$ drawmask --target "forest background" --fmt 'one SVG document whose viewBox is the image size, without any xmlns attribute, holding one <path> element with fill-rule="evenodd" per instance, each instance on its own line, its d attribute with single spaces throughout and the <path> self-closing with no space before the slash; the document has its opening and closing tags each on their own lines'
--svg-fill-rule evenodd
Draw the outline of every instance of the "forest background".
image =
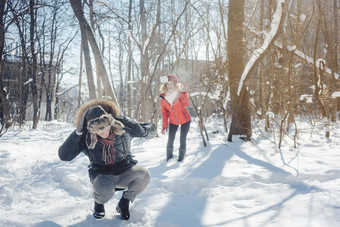
<svg viewBox="0 0 340 227">
<path fill-rule="evenodd" d="M 297 144 L 298 127 L 295 120 L 309 121 L 312 131 L 321 125 L 325 130 L 325 137 L 331 136 L 331 124 L 338 120 L 339 102 L 339 0 L 333 0 L 180 0 L 163 1 L 159 0 L 127 0 L 123 1 L 103 0 L 76 0 L 64 1 L 42 0 L 0 0 L 0 53 L 1 57 L 0 76 L 0 137 L 12 126 L 22 126 L 30 122 L 33 129 L 37 128 L 39 121 L 50 121 L 55 120 L 72 122 L 78 106 L 91 99 L 100 98 L 112 99 L 119 104 L 123 114 L 141 121 L 152 122 L 157 125 L 161 117 L 159 95 L 160 77 L 167 74 L 176 74 L 182 82 L 188 84 L 191 103 L 190 112 L 197 120 L 203 143 L 209 139 L 205 124 L 209 118 L 220 118 L 231 142 L 233 135 L 240 135 L 243 140 L 250 140 L 253 131 L 273 133 L 279 148 L 285 137 Z"/>
</svg>

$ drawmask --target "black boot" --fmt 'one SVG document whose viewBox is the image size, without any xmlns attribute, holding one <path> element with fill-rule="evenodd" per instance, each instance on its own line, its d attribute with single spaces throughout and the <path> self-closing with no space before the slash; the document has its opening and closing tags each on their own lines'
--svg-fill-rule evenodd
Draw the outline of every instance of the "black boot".
<svg viewBox="0 0 340 227">
<path fill-rule="evenodd" d="M 130 218 L 129 209 L 129 200 L 122 197 L 117 205 L 116 210 L 119 214 L 120 213 L 122 221 L 123 220 L 128 220 Z"/>
<path fill-rule="evenodd" d="M 94 209 L 94 211 L 93 216 L 97 219 L 102 219 L 105 215 L 105 213 L 104 204 L 99 204 L 95 202 Z"/>
<path fill-rule="evenodd" d="M 173 147 L 167 146 L 166 150 L 167 148 L 167 154 L 166 152 L 167 156 L 167 161 L 173 158 Z"/>
<path fill-rule="evenodd" d="M 179 155 L 178 160 L 179 162 L 183 161 L 186 151 L 186 149 L 180 149 L 179 151 Z"/>
</svg>

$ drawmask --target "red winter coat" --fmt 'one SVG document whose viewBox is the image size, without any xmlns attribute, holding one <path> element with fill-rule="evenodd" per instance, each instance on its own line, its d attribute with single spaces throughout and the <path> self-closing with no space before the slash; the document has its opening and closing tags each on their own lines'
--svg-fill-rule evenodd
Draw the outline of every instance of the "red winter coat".
<svg viewBox="0 0 340 227">
<path fill-rule="evenodd" d="M 165 94 L 163 93 L 159 96 L 163 99 L 161 99 L 161 108 L 163 116 L 163 128 L 168 128 L 168 120 L 170 120 L 170 123 L 176 125 L 180 125 L 190 121 L 191 117 L 189 113 L 186 108 L 186 106 L 189 106 L 189 99 L 187 93 L 188 92 L 179 92 L 179 97 L 174 100 L 172 106 L 165 97 Z"/>
</svg>

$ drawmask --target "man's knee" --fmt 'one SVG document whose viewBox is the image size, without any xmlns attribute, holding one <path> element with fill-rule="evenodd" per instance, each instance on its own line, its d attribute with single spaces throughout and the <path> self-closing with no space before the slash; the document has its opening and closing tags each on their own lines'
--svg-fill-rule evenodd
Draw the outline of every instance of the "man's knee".
<svg viewBox="0 0 340 227">
<path fill-rule="evenodd" d="M 93 183 L 93 190 L 94 190 L 96 194 L 110 194 L 114 193 L 115 186 L 113 182 L 107 177 L 105 175 L 99 174 L 95 179 Z"/>
<path fill-rule="evenodd" d="M 145 182 L 145 184 L 148 184 L 150 181 L 150 174 L 148 170 L 147 169 L 143 167 L 139 167 L 139 168 L 136 174 L 137 174 L 139 179 L 141 182 Z"/>
</svg>

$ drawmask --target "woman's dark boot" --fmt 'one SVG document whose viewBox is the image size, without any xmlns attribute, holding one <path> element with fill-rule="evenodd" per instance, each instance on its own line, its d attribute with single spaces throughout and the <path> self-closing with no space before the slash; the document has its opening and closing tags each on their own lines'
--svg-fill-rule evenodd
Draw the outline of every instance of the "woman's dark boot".
<svg viewBox="0 0 340 227">
<path fill-rule="evenodd" d="M 167 148 L 167 161 L 173 158 L 173 147 L 167 146 L 166 150 Z"/>
<path fill-rule="evenodd" d="M 130 216 L 129 211 L 129 200 L 122 197 L 117 205 L 116 210 L 119 214 L 120 213 L 122 221 L 123 220 L 128 220 Z"/>
<path fill-rule="evenodd" d="M 179 155 L 178 160 L 179 162 L 183 161 L 186 151 L 186 149 L 179 149 Z"/>
<path fill-rule="evenodd" d="M 95 202 L 94 209 L 94 211 L 93 216 L 97 219 L 102 219 L 105 215 L 105 213 L 104 204 L 99 204 Z"/>
</svg>

